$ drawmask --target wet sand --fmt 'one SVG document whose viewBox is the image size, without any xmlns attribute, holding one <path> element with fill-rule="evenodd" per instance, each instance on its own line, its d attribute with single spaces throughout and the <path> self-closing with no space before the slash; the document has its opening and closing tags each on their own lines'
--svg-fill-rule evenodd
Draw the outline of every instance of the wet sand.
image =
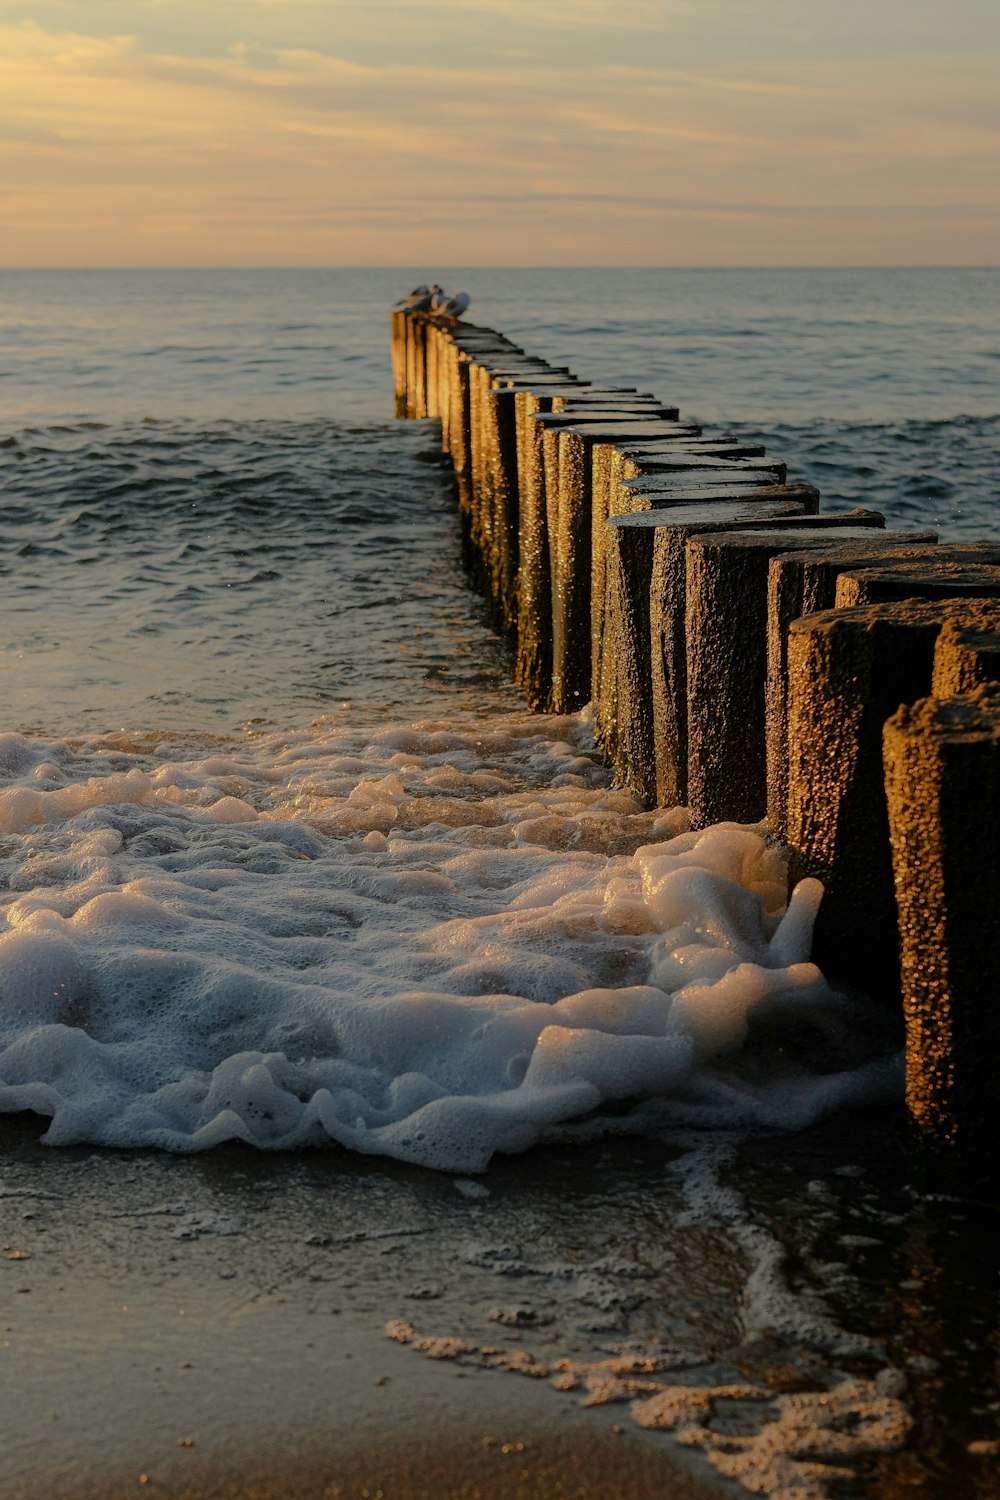
<svg viewBox="0 0 1000 1500">
<path fill-rule="evenodd" d="M 811 1389 L 837 1364 L 863 1374 L 873 1358 L 836 1355 L 783 1326 L 774 1296 L 824 1290 L 832 1327 L 874 1339 L 879 1359 L 906 1371 L 914 1432 L 903 1451 L 851 1459 L 855 1495 L 937 1494 L 1000 1495 L 1000 1456 L 986 1447 L 998 1434 L 995 1225 L 915 1201 L 901 1179 L 897 1120 L 886 1114 L 793 1137 L 757 1137 L 718 1170 L 693 1187 L 682 1142 L 601 1142 L 499 1160 L 483 1180 L 462 1180 L 330 1151 L 271 1157 L 234 1147 L 191 1158 L 42 1147 L 37 1122 L 0 1121 L 2 1500 L 106 1500 L 144 1493 L 194 1497 L 567 1496 L 692 1497 L 747 1493 L 668 1433 L 638 1428 L 626 1400 L 583 1408 L 585 1393 L 495 1367 L 528 1355 L 546 1363 L 599 1361 L 621 1348 L 668 1348 L 678 1354 L 681 1381 L 756 1379 L 775 1391 Z M 435 1360 L 386 1336 L 386 1321 L 403 1320 L 421 1334 L 461 1339 L 471 1354 Z M 752 1248 L 761 1232 L 782 1249 L 781 1275 L 762 1298 Z M 739 1213 L 726 1219 L 713 1203 L 726 1181 L 739 1183 Z"/>
<path fill-rule="evenodd" d="M 196 1497 L 609 1495 L 708 1497 L 720 1489 L 615 1407 L 581 1412 L 575 1397 L 510 1376 L 426 1359 L 386 1337 L 384 1321 L 401 1313 L 445 1329 L 472 1320 L 513 1350 L 525 1335 L 489 1320 L 496 1279 L 489 1270 L 455 1261 L 458 1247 L 492 1235 L 497 1189 L 324 1152 L 272 1158 L 235 1148 L 193 1158 L 44 1148 L 31 1121 L 1 1121 L 0 1217 L 3 1237 L 3 1444 L 0 1491 L 5 1500 L 71 1500 L 143 1493 Z M 553 1253 L 582 1206 L 578 1184 L 547 1226 L 529 1209 L 522 1227 L 549 1233 Z M 585 1232 L 569 1235 L 580 1251 L 610 1249 L 620 1239 L 620 1225 L 596 1229 L 599 1191 Z M 589 1339 L 564 1320 L 560 1333 L 570 1349 Z M 599 1190 L 599 1173 L 579 1158 L 580 1175 Z M 621 1318 L 597 1311 L 597 1321 L 619 1326 Z"/>
<path fill-rule="evenodd" d="M 602 1435 L 571 1421 L 564 1431 L 553 1431 L 527 1421 L 510 1426 L 523 1436 L 502 1439 L 491 1432 L 446 1429 L 410 1439 L 375 1438 L 331 1448 L 308 1444 L 283 1452 L 271 1447 L 247 1452 L 238 1459 L 222 1456 L 164 1462 L 143 1481 L 134 1466 L 120 1465 L 116 1470 L 75 1477 L 64 1484 L 46 1477 L 39 1488 L 30 1485 L 13 1493 L 31 1500 L 121 1500 L 138 1495 L 169 1496 L 173 1500 L 430 1500 L 539 1500 L 539 1496 L 563 1500 L 616 1500 L 620 1497 L 667 1497 L 671 1500 L 712 1500 L 729 1491 L 695 1478 L 664 1453 L 626 1433 Z"/>
</svg>

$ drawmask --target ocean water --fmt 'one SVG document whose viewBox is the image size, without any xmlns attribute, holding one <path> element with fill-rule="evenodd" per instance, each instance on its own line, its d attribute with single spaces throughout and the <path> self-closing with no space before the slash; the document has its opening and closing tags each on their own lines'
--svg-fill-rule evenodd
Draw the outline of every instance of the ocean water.
<svg viewBox="0 0 1000 1500">
<path fill-rule="evenodd" d="M 450 479 L 432 425 L 393 421 L 387 308 L 427 274 L 474 295 L 470 314 L 581 375 L 652 389 L 693 419 L 757 434 L 831 505 L 863 503 L 958 539 L 990 535 L 1000 446 L 1000 271 L 441 272 L 416 271 L 0 272 L 0 558 L 5 626 L 0 668 L 0 1110 L 49 1118 L 48 1140 L 198 1150 L 235 1137 L 266 1148 L 325 1142 L 463 1173 L 540 1141 L 673 1126 L 804 1126 L 840 1108 L 899 1099 L 898 1042 L 876 1008 L 834 992 L 808 959 L 817 888 L 807 881 L 786 911 L 781 859 L 750 829 L 686 834 L 683 809 L 646 813 L 610 785 L 591 752 L 589 718 L 530 718 L 509 683 L 508 664 L 462 576 Z"/>
</svg>

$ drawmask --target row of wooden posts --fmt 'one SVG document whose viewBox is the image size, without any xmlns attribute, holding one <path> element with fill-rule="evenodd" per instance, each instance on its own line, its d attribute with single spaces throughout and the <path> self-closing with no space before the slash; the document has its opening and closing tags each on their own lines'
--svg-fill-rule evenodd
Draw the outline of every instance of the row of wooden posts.
<svg viewBox="0 0 1000 1500">
<path fill-rule="evenodd" d="M 561 713 L 593 703 L 596 740 L 621 783 L 648 805 L 688 804 L 695 829 L 722 821 L 762 824 L 790 850 L 793 879 L 815 874 L 825 884 L 813 955 L 831 978 L 903 1009 L 907 1035 L 907 1102 L 928 1159 L 979 1183 L 1000 1176 L 1000 1089 L 994 1085 L 1000 1051 L 1000 543 L 941 544 L 933 530 L 888 530 L 882 515 L 866 508 L 822 513 L 817 490 L 792 481 L 760 445 L 684 422 L 675 406 L 630 388 L 592 385 L 528 353 L 494 330 L 421 313 L 393 313 L 393 360 L 397 416 L 437 419 L 454 468 L 468 563 L 513 651 L 517 679 L 532 709 Z"/>
</svg>

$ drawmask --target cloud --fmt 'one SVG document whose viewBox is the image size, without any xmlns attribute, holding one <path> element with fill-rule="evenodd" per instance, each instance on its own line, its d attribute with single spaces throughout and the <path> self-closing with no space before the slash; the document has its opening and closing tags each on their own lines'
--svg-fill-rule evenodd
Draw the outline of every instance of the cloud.
<svg viewBox="0 0 1000 1500">
<path fill-rule="evenodd" d="M 497 17 L 544 29 L 569 29 L 583 26 L 619 30 L 623 28 L 662 31 L 693 12 L 693 0 L 365 0 L 368 10 L 401 16 L 404 11 L 417 18 L 442 13 L 457 15 L 466 20 L 479 17 Z M 309 8 L 349 12 L 356 10 L 358 0 L 249 0 L 253 6 L 265 10 Z"/>
<path fill-rule="evenodd" d="M 909 58 L 860 64 L 828 59 L 791 68 L 766 60 L 695 66 L 644 54 L 565 67 L 544 48 L 527 63 L 491 57 L 461 64 L 448 56 L 362 60 L 322 45 L 269 45 L 243 36 L 202 52 L 152 46 L 133 31 L 98 35 L 28 23 L 0 26 L 0 151 L 7 190 L 4 257 L 13 264 L 75 254 L 91 261 L 286 261 L 443 259 L 488 262 L 500 253 L 527 261 L 668 262 L 827 257 L 831 244 L 847 255 L 853 228 L 857 259 L 909 259 L 917 242 L 925 259 L 942 258 L 946 224 L 955 248 L 944 259 L 996 259 L 1000 246 L 984 188 L 1000 165 L 992 58 Z M 942 216 L 941 233 L 927 231 L 932 212 Z M 740 226 L 741 239 L 719 232 L 725 224 Z"/>
</svg>

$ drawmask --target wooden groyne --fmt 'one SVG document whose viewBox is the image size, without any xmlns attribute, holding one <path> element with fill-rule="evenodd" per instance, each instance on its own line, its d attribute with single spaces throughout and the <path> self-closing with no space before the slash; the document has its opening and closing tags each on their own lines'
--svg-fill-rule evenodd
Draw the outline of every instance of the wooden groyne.
<svg viewBox="0 0 1000 1500">
<path fill-rule="evenodd" d="M 816 927 L 815 956 L 830 977 L 902 1009 L 907 1037 L 907 1102 L 925 1160 L 949 1182 L 993 1191 L 1000 1183 L 1000 1092 L 993 1083 L 1000 1038 L 1000 545 L 942 545 L 933 530 L 890 530 L 873 510 L 822 511 L 817 490 L 794 480 L 760 445 L 683 421 L 674 402 L 621 386 L 595 386 L 527 352 L 500 333 L 424 309 L 418 305 L 391 315 L 396 415 L 436 419 L 454 468 L 466 561 L 512 651 L 517 679 L 533 711 L 572 713 L 592 701 L 596 742 L 622 784 L 649 806 L 687 804 L 694 828 L 725 821 L 760 824 L 789 849 L 793 877 L 818 876 L 827 888 Z"/>
</svg>

